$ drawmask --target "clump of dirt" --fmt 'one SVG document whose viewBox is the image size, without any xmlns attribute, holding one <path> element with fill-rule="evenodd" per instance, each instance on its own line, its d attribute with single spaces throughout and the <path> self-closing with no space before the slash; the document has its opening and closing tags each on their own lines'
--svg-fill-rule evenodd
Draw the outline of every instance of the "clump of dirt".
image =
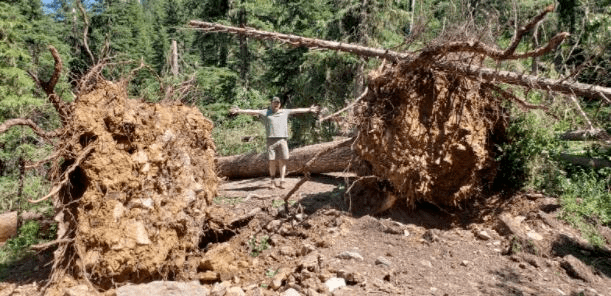
<svg viewBox="0 0 611 296">
<path fill-rule="evenodd" d="M 195 108 L 181 105 L 163 105 L 128 99 L 125 84 L 100 81 L 91 91 L 78 97 L 74 103 L 69 131 L 64 137 L 64 155 L 73 156 L 63 164 L 66 168 L 79 159 L 84 159 L 70 175 L 71 186 L 64 186 L 57 201 L 59 229 L 58 239 L 71 239 L 71 243 L 63 245 L 56 251 L 53 281 L 63 282 L 66 276 L 82 279 L 104 290 L 119 284 L 146 282 L 157 279 L 181 279 L 186 271 L 184 267 L 190 253 L 197 250 L 204 230 L 209 227 L 207 208 L 216 194 L 218 181 L 214 165 L 215 148 L 211 135 L 212 123 Z"/>
<path fill-rule="evenodd" d="M 460 202 L 474 197 L 495 177 L 496 169 L 493 137 L 499 137 L 505 133 L 500 103 L 490 86 L 461 76 L 424 67 L 414 67 L 406 62 L 370 72 L 369 77 L 369 94 L 355 107 L 359 133 L 353 146 L 358 156 L 371 164 L 372 174 L 392 184 L 391 193 L 380 209 L 388 208 L 398 198 L 405 198 L 409 207 L 419 200 L 441 205 L 458 206 Z"/>
</svg>

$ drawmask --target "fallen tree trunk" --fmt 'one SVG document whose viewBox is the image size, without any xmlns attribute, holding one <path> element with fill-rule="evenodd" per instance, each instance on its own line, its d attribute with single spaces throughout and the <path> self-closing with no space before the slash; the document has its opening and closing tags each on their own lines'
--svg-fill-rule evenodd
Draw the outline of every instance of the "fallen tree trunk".
<svg viewBox="0 0 611 296">
<path fill-rule="evenodd" d="M 603 158 L 594 158 L 584 155 L 577 155 L 565 153 L 561 153 L 558 157 L 562 160 L 568 162 L 572 164 L 581 166 L 594 169 L 598 169 L 607 167 L 611 167 L 611 161 Z"/>
<path fill-rule="evenodd" d="M 440 59 L 436 59 L 431 63 L 433 67 L 445 71 L 457 72 L 471 78 L 499 82 L 548 91 L 553 91 L 566 94 L 601 99 L 611 104 L 611 88 L 565 80 L 555 80 L 529 75 L 494 69 Z M 220 32 L 241 35 L 263 40 L 272 39 L 298 47 L 302 46 L 310 48 L 321 48 L 352 53 L 361 56 L 381 58 L 395 62 L 402 61 L 408 63 L 417 59 L 418 54 L 409 52 L 399 52 L 383 49 L 366 47 L 358 45 L 298 36 L 294 35 L 263 31 L 250 28 L 241 28 L 206 22 L 191 20 L 189 26 L 197 28 L 205 32 Z M 477 41 L 457 42 L 447 45 L 443 48 L 435 48 L 431 50 L 444 51 L 469 52 L 483 53 L 492 58 L 502 60 L 520 58 L 526 55 L 539 55 L 548 51 L 569 35 L 565 33 L 561 33 L 552 40 L 549 45 L 525 54 L 515 54 L 511 51 L 498 52 Z"/>
<path fill-rule="evenodd" d="M 290 158 L 287 164 L 287 174 L 297 173 L 309 160 L 319 152 L 334 146 L 338 146 L 338 149 L 333 149 L 326 153 L 321 154 L 313 164 L 307 169 L 311 173 L 323 173 L 343 171 L 347 169 L 354 154 L 349 144 L 345 145 L 343 143 L 348 141 L 352 142 L 352 139 L 329 142 L 297 148 L 290 152 Z M 251 154 L 231 156 L 216 158 L 217 174 L 222 177 L 233 178 L 249 178 L 265 176 L 269 176 L 267 153 L 261 153 L 259 154 Z"/>
</svg>

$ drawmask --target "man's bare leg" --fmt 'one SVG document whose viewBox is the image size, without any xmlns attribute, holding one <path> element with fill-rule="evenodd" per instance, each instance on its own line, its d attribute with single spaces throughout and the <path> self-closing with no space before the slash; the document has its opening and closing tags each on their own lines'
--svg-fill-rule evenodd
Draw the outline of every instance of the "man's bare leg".
<svg viewBox="0 0 611 296">
<path fill-rule="evenodd" d="M 269 164 L 269 169 L 271 181 L 271 185 L 269 185 L 273 188 L 275 185 L 276 187 L 275 178 L 276 172 L 277 160 L 270 160 L 268 164 Z"/>
<path fill-rule="evenodd" d="M 280 171 L 280 183 L 279 187 L 282 188 L 284 188 L 285 178 L 287 163 L 287 161 L 285 160 L 277 160 L 278 162 L 279 167 Z"/>
</svg>

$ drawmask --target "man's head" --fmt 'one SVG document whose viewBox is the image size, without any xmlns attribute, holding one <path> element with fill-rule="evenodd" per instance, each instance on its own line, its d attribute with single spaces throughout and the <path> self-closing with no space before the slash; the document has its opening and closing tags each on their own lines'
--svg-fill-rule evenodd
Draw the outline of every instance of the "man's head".
<svg viewBox="0 0 611 296">
<path fill-rule="evenodd" d="M 281 102 L 279 98 L 277 97 L 273 97 L 271 101 L 271 108 L 273 112 L 277 112 L 280 108 L 281 106 Z"/>
</svg>

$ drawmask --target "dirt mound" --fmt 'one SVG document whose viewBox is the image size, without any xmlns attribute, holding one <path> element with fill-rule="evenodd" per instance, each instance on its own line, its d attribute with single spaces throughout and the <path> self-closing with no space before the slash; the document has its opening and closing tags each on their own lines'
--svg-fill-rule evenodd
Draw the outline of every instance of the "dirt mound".
<svg viewBox="0 0 611 296">
<path fill-rule="evenodd" d="M 60 246 L 56 254 L 56 264 L 53 278 L 55 282 L 64 281 L 64 275 L 87 280 L 103 290 L 128 281 L 134 283 L 149 281 L 156 279 L 181 278 L 189 252 L 197 250 L 200 238 L 207 225 L 207 207 L 217 192 L 218 179 L 215 173 L 214 162 L 215 147 L 211 135 L 212 124 L 196 108 L 179 105 L 152 104 L 128 98 L 124 84 L 102 81 L 91 91 L 74 101 L 69 131 L 64 137 L 64 155 L 68 156 L 63 169 L 83 159 L 70 176 L 71 186 L 64 186 L 57 201 L 59 228 L 58 239 L 71 239 L 72 243 Z"/>
<path fill-rule="evenodd" d="M 462 201 L 473 197 L 495 176 L 494 147 L 492 137 L 501 136 L 504 132 L 500 102 L 489 86 L 464 77 L 421 67 L 411 67 L 404 63 L 371 72 L 369 79 L 369 93 L 356 108 L 359 133 L 354 146 L 357 155 L 371 164 L 373 175 L 391 183 L 393 193 L 389 198 L 405 198 L 410 206 L 420 200 L 442 205 L 456 206 Z"/>
</svg>

